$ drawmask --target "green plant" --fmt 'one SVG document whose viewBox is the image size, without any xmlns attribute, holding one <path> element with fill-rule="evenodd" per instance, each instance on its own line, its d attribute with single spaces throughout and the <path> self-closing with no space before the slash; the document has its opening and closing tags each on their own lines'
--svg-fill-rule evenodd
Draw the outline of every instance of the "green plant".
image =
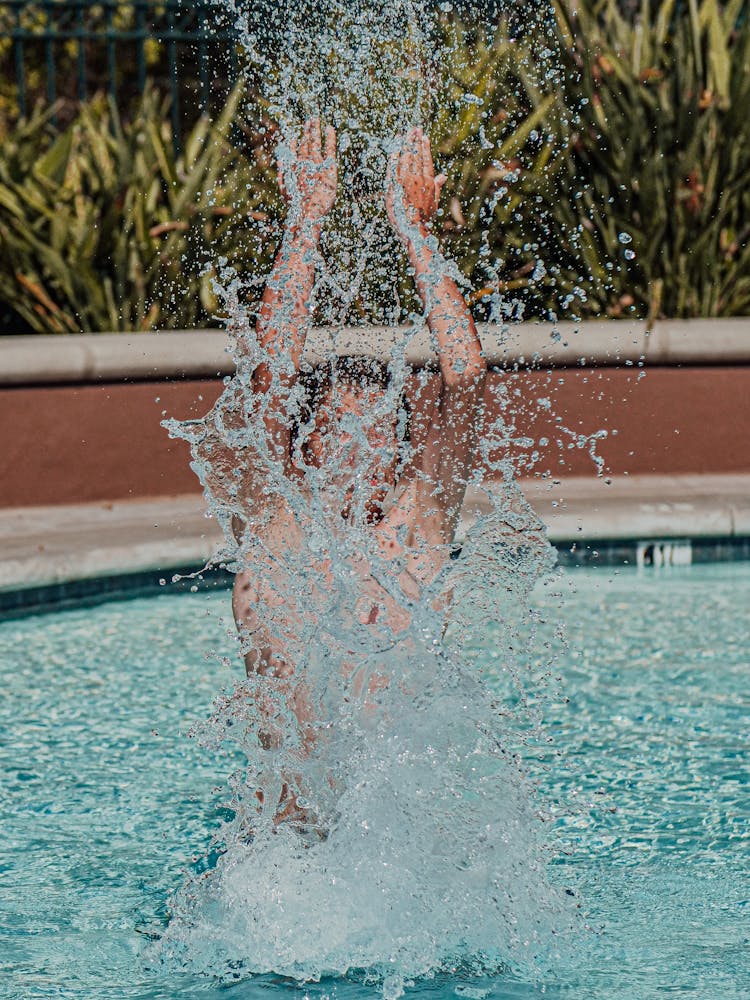
<svg viewBox="0 0 750 1000">
<path fill-rule="evenodd" d="M 243 120 L 238 111 L 243 89 L 238 85 L 215 123 L 201 118 L 187 138 L 183 154 L 175 158 L 165 103 L 153 89 L 146 92 L 133 120 L 124 126 L 114 106 L 102 97 L 82 107 L 78 119 L 56 139 L 47 134 L 49 111 L 20 124 L 6 140 L 0 160 L 0 299 L 32 329 L 41 332 L 114 331 L 193 327 L 214 322 L 218 305 L 212 289 L 213 263 L 222 258 L 241 267 L 248 256 L 262 269 L 273 246 L 274 213 L 280 209 L 273 170 L 259 143 L 254 156 L 244 157 L 229 138 L 234 123 Z"/>
<path fill-rule="evenodd" d="M 550 44 L 553 26 L 538 15 L 533 20 L 533 29 L 515 35 L 504 16 L 491 28 L 468 24 L 453 16 L 442 19 L 443 72 L 431 132 L 438 159 L 448 178 L 444 191 L 442 218 L 437 222 L 443 243 L 475 290 L 470 298 L 481 310 L 483 305 L 504 306 L 507 314 L 524 311 L 546 314 L 555 308 L 566 289 L 550 259 L 558 259 L 557 245 L 566 239 L 553 212 L 557 194 L 556 181 L 566 149 L 565 109 L 557 98 L 559 81 Z"/>
<path fill-rule="evenodd" d="M 615 0 L 579 0 L 573 15 L 570 0 L 554 0 L 554 17 L 537 16 L 521 31 L 502 17 L 490 28 L 445 15 L 438 24 L 440 66 L 425 71 L 436 84 L 431 130 L 439 167 L 447 173 L 437 234 L 474 289 L 470 298 L 479 315 L 662 316 L 750 314 L 750 18 L 740 19 L 744 0 L 642 0 L 639 13 L 624 16 Z M 83 108 L 74 124 L 56 139 L 44 113 L 14 127 L 0 150 L 0 300 L 35 331 L 122 330 L 209 325 L 219 311 L 208 266 L 222 259 L 241 276 L 256 279 L 269 271 L 283 216 L 270 145 L 276 131 L 259 99 L 248 120 L 237 88 L 215 124 L 200 120 L 175 160 L 164 102 L 149 91 L 130 125 L 101 97 Z M 327 244 L 334 282 L 346 287 L 351 271 L 362 271 L 350 301 L 332 318 L 369 322 L 417 307 L 405 268 L 392 286 L 398 253 L 383 218 L 380 184 L 385 158 L 375 142 L 356 213 L 342 197 L 330 225 L 338 235 Z M 365 123 L 368 131 L 390 133 L 418 102 L 415 96 L 384 119 L 381 106 L 394 87 L 411 86 L 421 102 L 432 89 L 420 85 L 419 54 L 382 39 L 363 98 L 343 86 L 331 89 L 324 113 L 345 129 L 350 119 Z M 369 267 L 360 266 L 363 224 L 374 226 Z M 361 154 L 352 128 L 348 153 L 341 149 L 343 177 Z M 242 295 L 254 297 L 253 280 L 243 282 Z M 239 125 L 250 142 L 233 143 Z"/>
<path fill-rule="evenodd" d="M 636 16 L 623 17 L 615 0 L 584 0 L 574 17 L 566 0 L 554 0 L 564 56 L 565 103 L 578 110 L 563 180 L 580 191 L 579 199 L 560 198 L 556 212 L 562 224 L 578 232 L 583 284 L 593 291 L 599 313 L 601 298 L 610 316 L 631 309 L 651 318 L 746 314 L 750 312 L 750 68 L 750 25 L 744 0 L 693 0 L 678 6 L 674 0 L 643 0 Z"/>
</svg>

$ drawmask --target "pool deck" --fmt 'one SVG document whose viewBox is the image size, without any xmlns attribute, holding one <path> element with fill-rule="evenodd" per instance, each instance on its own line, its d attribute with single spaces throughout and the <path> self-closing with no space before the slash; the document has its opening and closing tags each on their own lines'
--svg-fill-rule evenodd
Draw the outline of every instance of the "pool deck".
<svg viewBox="0 0 750 1000">
<path fill-rule="evenodd" d="M 202 566 L 215 552 L 220 536 L 215 520 L 207 516 L 203 498 L 193 494 L 171 498 L 0 510 L 0 591 L 15 591 L 145 571 L 163 572 L 167 578 L 178 568 Z M 631 476 L 608 480 L 591 477 L 560 480 L 528 480 L 520 483 L 527 498 L 547 525 L 552 543 L 592 548 L 601 542 L 716 539 L 750 539 L 750 475 Z M 478 501 L 468 497 L 467 510 Z"/>
</svg>

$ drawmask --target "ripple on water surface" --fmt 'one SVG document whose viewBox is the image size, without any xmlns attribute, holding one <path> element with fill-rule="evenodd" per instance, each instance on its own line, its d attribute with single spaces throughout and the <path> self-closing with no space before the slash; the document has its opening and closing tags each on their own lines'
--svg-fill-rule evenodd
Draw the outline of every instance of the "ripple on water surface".
<svg viewBox="0 0 750 1000">
<path fill-rule="evenodd" d="M 581 894 L 591 927 L 572 973 L 569 969 L 545 985 L 516 982 L 505 975 L 477 981 L 457 973 L 417 985 L 418 993 L 479 999 L 532 996 L 645 998 L 665 994 L 723 999 L 747 997 L 750 980 L 750 802 L 748 788 L 750 567 L 727 565 L 649 576 L 631 572 L 570 574 L 578 593 L 566 593 L 561 614 L 555 598 L 543 591 L 539 601 L 567 621 L 571 645 L 559 665 L 569 705 L 549 708 L 547 726 L 563 756 L 530 761 L 550 798 L 568 802 L 572 793 L 591 807 L 557 821 L 570 853 L 555 866 L 555 880 Z M 227 755 L 208 755 L 184 735 L 193 722 L 204 718 L 211 699 L 240 669 L 218 665 L 216 655 L 233 656 L 226 594 L 140 600 L 0 624 L 3 696 L 0 707 L 3 837 L 0 843 L 2 893 L 0 967 L 6 997 L 252 997 L 301 991 L 271 975 L 232 985 L 148 968 L 144 933 L 165 922 L 167 900 L 201 856 L 224 814 L 225 780 L 234 763 Z M 311 998 L 372 996 L 372 988 L 360 982 L 339 979 L 305 987 Z"/>
</svg>

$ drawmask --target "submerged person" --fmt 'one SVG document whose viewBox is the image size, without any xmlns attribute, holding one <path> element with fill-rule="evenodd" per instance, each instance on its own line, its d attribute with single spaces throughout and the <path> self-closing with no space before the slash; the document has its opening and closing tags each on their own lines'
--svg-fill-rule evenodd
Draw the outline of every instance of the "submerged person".
<svg viewBox="0 0 750 1000">
<path fill-rule="evenodd" d="M 411 129 L 389 160 L 384 192 L 389 219 L 405 249 L 436 349 L 439 367 L 439 391 L 407 463 L 400 460 L 398 405 L 387 419 L 373 422 L 366 419 L 386 398 L 388 367 L 366 358 L 345 358 L 313 375 L 314 399 L 301 436 L 299 407 L 300 383 L 311 378 L 300 370 L 309 326 L 321 225 L 333 206 L 338 186 L 334 129 L 326 128 L 324 145 L 319 120 L 310 120 L 287 149 L 279 183 L 290 205 L 285 234 L 262 300 L 255 334 L 262 358 L 251 373 L 251 390 L 263 403 L 264 447 L 297 497 L 311 503 L 309 470 L 322 468 L 334 479 L 331 496 L 338 509 L 330 512 L 334 529 L 355 517 L 355 499 L 380 572 L 375 572 L 366 552 L 349 552 L 346 565 L 359 597 L 355 611 L 359 625 L 376 627 L 396 637 L 410 629 L 410 612 L 450 559 L 467 483 L 472 470 L 486 377 L 486 365 L 474 321 L 429 231 L 445 177 L 435 174 L 429 141 L 420 128 Z M 307 591 L 288 569 L 284 555 L 309 551 L 308 526 L 285 497 L 285 488 L 269 489 L 266 484 L 267 508 L 250 522 L 235 517 L 235 534 L 245 554 L 233 588 L 233 609 L 249 674 L 272 679 L 291 707 L 300 728 L 302 753 L 314 744 L 315 714 L 303 674 L 309 634 L 304 625 L 310 605 L 321 607 L 335 568 L 324 553 L 310 569 Z M 301 816 L 294 790 L 284 784 L 274 821 Z M 270 717 L 260 743 L 270 749 L 279 744 Z M 364 456 L 352 428 L 357 424 L 365 438 Z M 370 678 L 370 690 L 388 681 Z"/>
</svg>

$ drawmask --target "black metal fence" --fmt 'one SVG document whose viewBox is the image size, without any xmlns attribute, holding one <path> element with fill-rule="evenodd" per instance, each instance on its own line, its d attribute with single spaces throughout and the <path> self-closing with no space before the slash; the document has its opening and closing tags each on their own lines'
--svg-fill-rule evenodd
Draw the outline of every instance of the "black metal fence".
<svg viewBox="0 0 750 1000">
<path fill-rule="evenodd" d="M 178 142 L 185 125 L 223 96 L 238 74 L 237 33 L 216 0 L 0 0 L 0 96 L 7 108 L 13 104 L 19 116 L 25 117 L 34 101 L 42 97 L 50 104 L 63 97 L 72 106 L 99 90 L 106 89 L 122 108 L 134 94 L 142 93 L 148 78 L 170 93 L 173 132 Z M 455 0 L 463 13 L 480 8 L 486 14 L 523 10 L 523 5 L 501 0 Z M 265 5 L 275 6 L 275 0 L 252 0 L 256 18 L 261 17 Z M 620 0 L 621 9 L 635 14 L 642 0 Z M 676 0 L 675 15 L 684 8 L 686 0 Z M 747 13 L 740 10 L 740 23 Z M 540 0 L 523 0 L 533 4 Z"/>
<path fill-rule="evenodd" d="M 62 97 L 73 103 L 84 100 L 94 91 L 106 89 L 120 104 L 144 89 L 149 78 L 170 92 L 172 121 L 175 137 L 182 132 L 184 110 L 188 119 L 209 108 L 214 98 L 224 93 L 237 74 L 236 36 L 230 25 L 221 19 L 219 7 L 207 0 L 43 0 L 0 0 L 0 72 L 6 80 L 16 80 L 14 97 L 20 117 L 26 115 L 32 102 L 41 96 L 51 103 Z"/>
</svg>

